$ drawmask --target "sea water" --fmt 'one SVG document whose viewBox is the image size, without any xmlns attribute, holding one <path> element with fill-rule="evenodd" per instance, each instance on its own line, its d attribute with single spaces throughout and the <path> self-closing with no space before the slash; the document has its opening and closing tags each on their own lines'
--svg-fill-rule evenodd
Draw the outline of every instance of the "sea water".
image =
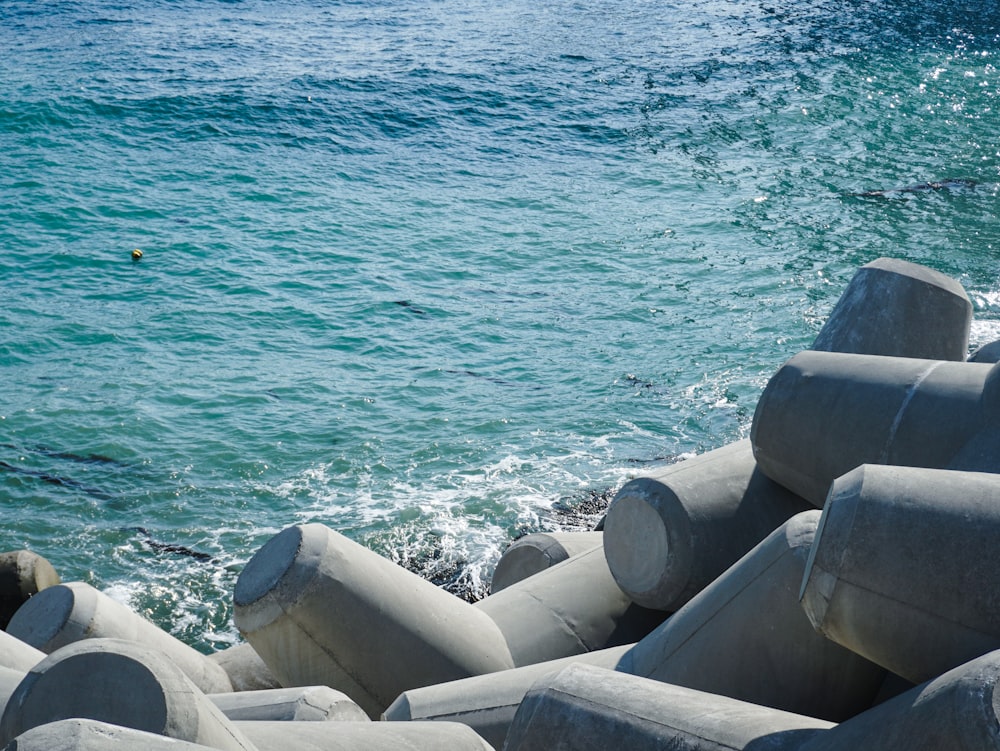
<svg viewBox="0 0 1000 751">
<path fill-rule="evenodd" d="M 1000 178 L 1000 12 L 994 2 L 815 0 L 549 0 L 148 0 L 2 0 L 0 12 L 0 548 L 30 548 L 49 558 L 65 580 L 87 580 L 203 650 L 234 642 L 230 598 L 239 569 L 270 536 L 291 523 L 321 522 L 447 586 L 482 595 L 500 551 L 519 533 L 592 524 L 607 498 L 630 476 L 746 436 L 761 388 L 784 360 L 808 345 L 858 266 L 884 255 L 922 263 L 959 279 L 975 304 L 974 345 L 1000 337 L 998 182 Z M 853 194 L 951 178 L 974 181 L 975 187 L 858 196 Z"/>
</svg>

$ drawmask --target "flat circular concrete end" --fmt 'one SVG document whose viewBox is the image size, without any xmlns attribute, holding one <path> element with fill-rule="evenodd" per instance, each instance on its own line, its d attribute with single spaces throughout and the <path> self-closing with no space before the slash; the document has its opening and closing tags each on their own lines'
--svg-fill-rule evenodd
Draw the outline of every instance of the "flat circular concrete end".
<svg viewBox="0 0 1000 751">
<path fill-rule="evenodd" d="M 514 542 L 501 557 L 496 566 L 491 583 L 491 592 L 495 593 L 534 574 L 547 569 L 567 559 L 569 554 L 564 547 L 545 534 L 530 534 Z"/>
<path fill-rule="evenodd" d="M 234 592 L 234 605 L 244 607 L 255 603 L 273 590 L 295 562 L 304 539 L 304 529 L 300 526 L 293 526 L 284 530 L 269 540 L 251 559 L 238 577 Z"/>
<path fill-rule="evenodd" d="M 646 607 L 657 608 L 662 606 L 661 592 L 665 581 L 671 574 L 671 549 L 669 532 L 658 510 L 645 499 L 636 495 L 620 495 L 608 511 L 604 534 L 604 550 L 610 570 L 620 588 L 636 603 Z"/>
<path fill-rule="evenodd" d="M 171 704 L 177 701 L 176 675 L 183 675 L 163 655 L 143 650 L 140 645 L 118 640 L 95 639 L 71 645 L 55 652 L 37 665 L 14 691 L 0 720 L 0 742 L 5 743 L 30 729 L 55 721 L 72 718 L 86 718 L 160 734 L 177 735 L 185 724 L 197 723 L 196 713 L 171 711 Z M 163 681 L 164 674 L 173 680 Z"/>
<path fill-rule="evenodd" d="M 49 646 L 63 630 L 72 616 L 76 602 L 76 595 L 71 587 L 64 585 L 56 585 L 45 589 L 30 598 L 15 612 L 8 625 L 6 631 L 22 641 L 43 651 L 52 651 Z"/>
</svg>

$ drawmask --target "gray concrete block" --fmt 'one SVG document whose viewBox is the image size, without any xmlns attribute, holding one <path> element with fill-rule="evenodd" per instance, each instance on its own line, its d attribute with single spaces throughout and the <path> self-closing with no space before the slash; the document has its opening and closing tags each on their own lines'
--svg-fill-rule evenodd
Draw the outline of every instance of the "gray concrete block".
<svg viewBox="0 0 1000 751">
<path fill-rule="evenodd" d="M 259 751 L 494 751 L 491 747 L 469 727 L 458 723 L 442 722 L 388 723 L 378 722 L 361 723 L 345 722 L 335 724 L 308 722 L 289 723 L 271 722 L 236 722 L 238 729 L 252 740 Z"/>
<path fill-rule="evenodd" d="M 365 711 L 344 693 L 325 686 L 310 686 L 247 691 L 221 694 L 209 694 L 208 698 L 231 720 L 248 721 L 371 721 Z"/>
<path fill-rule="evenodd" d="M 74 718 L 92 719 L 202 744 L 225 751 L 254 751 L 254 746 L 224 716 L 168 657 L 155 650 L 131 641 L 112 639 L 86 639 L 58 649 L 35 666 L 13 692 L 0 719 L 0 744 L 5 744 L 32 728 L 59 720 Z"/>
<path fill-rule="evenodd" d="M 965 291 L 957 281 L 931 269 L 899 259 L 880 258 L 859 269 L 837 303 L 813 344 L 813 350 L 940 360 L 962 361 L 966 358 L 972 313 L 972 306 Z"/>
<path fill-rule="evenodd" d="M 1000 362 L 1000 340 L 996 340 L 985 344 L 979 347 L 967 357 L 969 362 L 991 364 Z"/>
<path fill-rule="evenodd" d="M 799 603 L 799 592 L 812 542 L 821 513 L 814 509 L 797 515 L 782 525 L 622 658 L 617 670 L 657 680 L 830 721 L 840 721 L 870 707 L 885 677 L 885 670 L 817 633 Z"/>
<path fill-rule="evenodd" d="M 1000 698 L 997 688 L 1000 683 L 1000 652 L 991 652 L 945 673 L 810 739 L 801 747 L 800 751 L 994 751 L 1000 748 Z"/>
<path fill-rule="evenodd" d="M 61 720 L 36 727 L 24 732 L 3 747 L 3 751 L 208 751 L 210 747 L 94 720 L 75 718 Z"/>
<path fill-rule="evenodd" d="M 495 568 L 491 582 L 491 592 L 495 593 L 534 574 L 549 568 L 575 555 L 597 548 L 603 544 L 603 536 L 601 532 L 540 532 L 526 535 L 513 542 L 501 556 Z"/>
<path fill-rule="evenodd" d="M 690 751 L 797 751 L 806 741 L 832 727 L 831 723 L 694 690 L 577 663 L 543 679 L 528 693 L 518 710 L 504 746 L 505 751 L 605 751 L 614 747 L 631 751 L 663 751 L 667 749 Z"/>
<path fill-rule="evenodd" d="M 644 608 L 636 604 L 620 589 L 610 571 L 603 548 L 597 548 L 580 554 L 475 603 L 474 608 L 489 615 L 504 635 L 515 665 L 520 666 L 634 642 L 646 635 L 667 617 L 667 613 Z"/>
<path fill-rule="evenodd" d="M 536 681 L 546 675 L 555 673 L 571 664 L 582 663 L 613 670 L 632 644 L 606 649 L 451 682 L 409 690 L 401 694 L 385 711 L 383 718 L 388 721 L 454 721 L 468 725 L 496 749 L 501 748 L 518 707 L 527 692 Z"/>
<path fill-rule="evenodd" d="M 4 667 L 0 667 L 0 715 L 6 706 L 10 697 L 26 675 L 26 671 L 22 671 Z"/>
<path fill-rule="evenodd" d="M 467 722 L 495 746 L 504 738 L 519 704 L 533 682 L 570 664 L 586 663 L 795 713 L 838 722 L 870 707 L 882 691 L 887 671 L 817 633 L 800 606 L 798 597 L 810 549 L 821 512 L 814 509 L 788 520 L 670 618 L 631 648 L 621 647 L 405 692 L 385 711 L 386 720 L 445 719 Z"/>
<path fill-rule="evenodd" d="M 27 671 L 45 657 L 45 653 L 35 647 L 4 631 L 0 631 L 0 666 L 6 667 L 23 672 Z"/>
<path fill-rule="evenodd" d="M 60 583 L 60 577 L 47 559 L 29 550 L 19 550 L 0 553 L 0 629 L 5 629 L 15 611 L 32 596 L 43 589 Z"/>
<path fill-rule="evenodd" d="M 7 628 L 10 634 L 47 653 L 82 639 L 107 638 L 131 640 L 168 655 L 204 693 L 218 693 L 232 691 L 232 685 L 224 669 L 201 653 L 172 636 L 130 609 L 84 582 L 73 582 L 50 587 L 36 594 L 18 610 Z"/>
<path fill-rule="evenodd" d="M 757 469 L 750 440 L 743 440 L 684 461 L 626 483 L 613 499 L 605 519 L 604 548 L 610 570 L 621 589 L 635 602 L 646 607 L 674 612 L 789 518 L 814 506 L 766 477 Z"/>
<path fill-rule="evenodd" d="M 290 527 L 271 539 L 254 555 L 240 575 L 236 585 L 234 619 L 238 628 L 283 685 L 326 685 L 346 693 L 375 718 L 405 689 L 511 668 L 514 664 L 502 633 L 488 615 L 360 545 L 318 523 Z"/>
<path fill-rule="evenodd" d="M 1000 475 L 873 465 L 864 465 L 834 481 L 805 574 L 802 590 L 802 607 L 820 633 L 917 684 L 1000 646 L 1000 578 L 994 558 L 1000 538 Z"/>
<path fill-rule="evenodd" d="M 226 672 L 231 682 L 233 691 L 242 691 L 263 690 L 281 688 L 280 684 L 271 671 L 249 643 L 244 642 L 229 648 L 207 655 L 208 659 L 220 665 Z"/>
<path fill-rule="evenodd" d="M 375 718 L 404 690 L 635 641 L 661 621 L 666 615 L 635 606 L 616 585 L 600 548 L 583 553 L 470 605 L 322 525 L 302 525 L 285 530 L 266 544 L 250 561 L 236 584 L 234 621 L 283 685 L 327 685 L 347 693 Z"/>
<path fill-rule="evenodd" d="M 864 463 L 945 468 L 963 451 L 975 453 L 970 443 L 984 429 L 991 410 L 987 404 L 998 401 L 998 374 L 992 374 L 992 365 L 807 351 L 790 358 L 771 379 L 758 402 L 750 435 L 758 465 L 767 476 L 821 507 L 834 479 Z M 979 471 L 1000 471 L 1000 459 L 980 452 L 984 466 L 962 466 Z"/>
</svg>

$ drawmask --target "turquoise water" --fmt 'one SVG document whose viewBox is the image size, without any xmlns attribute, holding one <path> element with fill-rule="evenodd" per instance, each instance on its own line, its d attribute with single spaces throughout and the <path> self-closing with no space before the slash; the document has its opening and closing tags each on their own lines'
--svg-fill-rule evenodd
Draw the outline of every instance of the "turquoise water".
<svg viewBox="0 0 1000 751">
<path fill-rule="evenodd" d="M 231 592 L 240 568 L 271 535 L 291 523 L 318 520 L 450 586 L 481 591 L 502 548 L 519 532 L 592 524 L 591 506 L 639 471 L 746 436 L 760 390 L 782 361 L 809 344 L 856 267 L 885 254 L 922 263 L 960 279 L 975 304 L 974 345 L 1000 337 L 998 182 L 1000 178 L 1000 10 L 991 2 L 725 2 L 397 0 L 341 2 L 162 0 L 140 3 L 5 1 L 0 7 L 0 493 L 3 549 L 30 547 L 49 558 L 65 578 L 90 581 L 202 649 L 232 643 Z M 948 178 L 976 180 L 975 188 L 859 197 L 849 193 Z M 211 555 L 210 562 L 151 546 L 139 526 L 157 541 Z"/>
</svg>

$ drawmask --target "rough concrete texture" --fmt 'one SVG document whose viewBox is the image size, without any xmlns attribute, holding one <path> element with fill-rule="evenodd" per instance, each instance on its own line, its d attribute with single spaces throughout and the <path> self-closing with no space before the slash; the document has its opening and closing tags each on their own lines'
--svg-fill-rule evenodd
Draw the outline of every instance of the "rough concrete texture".
<svg viewBox="0 0 1000 751">
<path fill-rule="evenodd" d="M 798 597 L 808 555 L 821 513 L 814 509 L 797 515 L 781 526 L 662 625 L 624 655 L 618 667 L 619 671 L 831 721 L 840 721 L 870 707 L 884 679 L 885 670 L 817 634 L 799 604 Z"/>
<path fill-rule="evenodd" d="M 87 639 L 56 650 L 33 668 L 13 692 L 0 719 L 0 744 L 6 744 L 29 729 L 62 719 L 77 718 L 92 719 L 202 744 L 225 751 L 253 751 L 253 746 L 166 655 L 134 642 L 115 639 Z"/>
<path fill-rule="evenodd" d="M 871 709 L 850 720 L 813 737 L 803 744 L 800 751 L 994 751 L 1000 748 L 1000 692 L 996 689 L 1000 683 L 1000 652 L 992 652 L 951 670 L 936 678 Z"/>
<path fill-rule="evenodd" d="M 282 687 L 271 671 L 249 643 L 243 642 L 227 649 L 207 655 L 208 659 L 220 665 L 226 672 L 231 682 L 233 691 L 245 691 L 275 689 Z"/>
<path fill-rule="evenodd" d="M 207 697 L 231 720 L 256 721 L 370 721 L 368 715 L 344 693 L 325 686 L 312 686 L 273 689 L 221 694 L 211 694 Z"/>
<path fill-rule="evenodd" d="M 668 748 L 689 751 L 797 751 L 807 740 L 831 727 L 831 723 L 694 690 L 581 664 L 575 664 L 544 678 L 528 693 L 517 712 L 504 747 L 506 751 L 605 751 L 613 748 L 634 751 L 663 751 Z"/>
<path fill-rule="evenodd" d="M 990 417 L 987 401 L 997 401 L 998 374 L 991 374 L 992 365 L 964 363 L 807 351 L 790 358 L 771 379 L 758 402 L 750 435 L 758 465 L 767 476 L 821 507 L 834 479 L 864 463 L 947 468 L 961 452 L 968 452 Z M 981 461 L 989 466 L 961 466 L 980 471 L 1000 471 L 996 455 L 984 455 Z"/>
<path fill-rule="evenodd" d="M 383 719 L 390 721 L 455 721 L 468 725 L 494 747 L 500 750 L 519 704 L 527 692 L 538 679 L 577 662 L 613 670 L 621 658 L 632 646 L 624 645 L 607 649 L 446 683 L 409 690 L 400 695 L 384 713 Z"/>
<path fill-rule="evenodd" d="M 834 481 L 802 584 L 802 607 L 820 633 L 918 684 L 1000 646 L 1000 579 L 995 558 L 1000 537 L 1000 479 L 999 475 L 901 467 L 865 465 Z"/>
<path fill-rule="evenodd" d="M 10 634 L 47 653 L 82 639 L 107 638 L 131 640 L 168 655 L 204 693 L 219 693 L 231 691 L 232 685 L 225 670 L 202 654 L 161 629 L 130 609 L 86 583 L 73 582 L 47 588 L 33 597 L 19 609 L 7 627 Z"/>
<path fill-rule="evenodd" d="M 404 690 L 513 667 L 513 662 L 502 633 L 488 615 L 319 523 L 289 527 L 270 540 L 254 555 L 240 575 L 235 588 L 235 624 L 283 685 L 326 685 L 345 692 L 375 718 Z"/>
<path fill-rule="evenodd" d="M 38 662 L 45 657 L 45 653 L 35 647 L 4 631 L 0 631 L 0 666 L 26 672 Z"/>
<path fill-rule="evenodd" d="M 0 554 L 0 629 L 5 629 L 15 611 L 32 596 L 41 590 L 60 583 L 60 577 L 48 560 L 34 552 L 26 550 L 9 551 Z"/>
<path fill-rule="evenodd" d="M 639 605 L 672 612 L 678 609 L 787 519 L 813 506 L 765 476 L 757 469 L 750 440 L 743 440 L 684 461 L 626 483 L 613 500 L 605 518 L 604 549 L 610 570 L 621 589 Z"/>
<path fill-rule="evenodd" d="M 633 603 L 619 587 L 611 574 L 602 548 L 595 548 L 538 573 L 476 603 L 473 607 L 490 616 L 504 635 L 515 665 L 520 666 L 634 642 L 646 635 L 667 617 L 667 613 L 647 609 Z"/>
<path fill-rule="evenodd" d="M 597 548 L 603 544 L 603 536 L 601 532 L 540 532 L 526 535 L 513 542 L 502 555 L 496 565 L 491 582 L 491 592 L 495 593 L 534 574 L 549 568 L 575 555 Z"/>
<path fill-rule="evenodd" d="M 940 360 L 962 361 L 966 359 L 973 306 L 958 281 L 931 269 L 899 259 L 880 258 L 859 269 L 837 303 L 813 344 L 813 350 Z"/>
<path fill-rule="evenodd" d="M 362 723 L 344 722 L 335 724 L 308 722 L 291 723 L 271 722 L 236 722 L 236 726 L 251 739 L 259 751 L 493 751 L 491 747 L 469 727 L 458 723 L 438 722 L 388 723 L 378 722 Z"/>
<path fill-rule="evenodd" d="M 4 747 L 2 751 L 206 751 L 210 747 L 94 720 L 74 718 L 57 721 L 33 728 L 21 734 Z"/>
</svg>

